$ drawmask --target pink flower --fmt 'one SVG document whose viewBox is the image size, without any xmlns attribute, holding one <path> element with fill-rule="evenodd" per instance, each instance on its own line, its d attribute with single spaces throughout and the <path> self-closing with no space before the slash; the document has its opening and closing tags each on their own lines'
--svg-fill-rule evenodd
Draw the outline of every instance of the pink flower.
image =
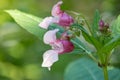
<svg viewBox="0 0 120 80">
<path fill-rule="evenodd" d="M 62 1 L 59 1 L 58 3 L 53 6 L 52 11 L 51 13 L 53 17 L 47 17 L 44 19 L 43 19 L 42 23 L 41 21 L 39 25 L 41 28 L 48 29 L 49 25 L 53 23 L 55 23 L 59 25 L 64 27 L 68 27 L 73 24 L 74 21 L 72 17 L 60 9 L 60 7 L 62 3 Z"/>
<path fill-rule="evenodd" d="M 57 16 L 62 13 L 63 13 L 63 12 L 60 7 L 63 2 L 61 1 L 58 2 L 58 3 L 54 5 L 51 12 L 52 16 Z"/>
<path fill-rule="evenodd" d="M 52 13 L 52 17 L 53 15 L 56 19 L 56 16 L 58 20 L 54 23 L 56 23 L 61 26 L 65 27 L 66 26 L 70 26 L 74 21 L 72 17 L 60 9 L 60 7 L 62 3 L 62 1 L 60 1 L 55 5 L 53 6 Z"/>
<path fill-rule="evenodd" d="M 50 69 L 50 68 L 53 64 L 54 63 L 57 61 L 58 61 L 58 55 L 61 54 L 65 53 L 70 52 L 74 49 L 74 47 L 72 43 L 73 42 L 71 42 L 68 40 L 60 40 L 56 38 L 56 33 L 60 30 L 56 29 L 53 29 L 55 30 L 49 30 L 49 31 L 45 33 L 44 37 L 44 41 L 45 43 L 50 45 L 52 48 L 52 49 L 45 52 L 43 56 L 43 60 L 42 67 L 48 67 L 49 71 Z"/>
<path fill-rule="evenodd" d="M 39 25 L 41 28 L 48 29 L 49 26 L 52 22 L 53 24 L 53 17 L 47 17 L 43 19 L 42 22 L 39 23 Z"/>
<path fill-rule="evenodd" d="M 49 71 L 50 69 L 50 68 L 53 64 L 54 63 L 57 61 L 58 61 L 58 56 L 59 52 L 62 52 L 63 51 L 63 47 L 61 43 L 57 42 L 56 35 L 56 33 L 60 30 L 56 29 L 53 29 L 55 30 L 50 30 L 45 33 L 44 38 L 44 43 L 47 44 L 51 45 L 52 49 L 47 51 L 43 54 L 43 58 L 42 67 L 48 67 Z"/>
</svg>

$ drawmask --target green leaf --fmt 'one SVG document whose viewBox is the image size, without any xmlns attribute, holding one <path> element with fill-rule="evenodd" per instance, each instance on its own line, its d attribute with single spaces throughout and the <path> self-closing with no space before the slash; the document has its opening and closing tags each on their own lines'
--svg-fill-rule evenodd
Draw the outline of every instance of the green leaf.
<svg viewBox="0 0 120 80">
<path fill-rule="evenodd" d="M 82 58 L 80 59 L 75 61 L 70 64 L 67 68 L 65 72 L 65 79 L 63 80 L 104 80 L 104 78 L 103 74 L 102 69 L 98 67 L 96 63 L 95 63 L 91 60 L 87 58 Z M 118 69 L 113 68 L 115 69 L 111 69 L 107 72 L 109 72 L 109 80 L 120 80 L 120 70 Z"/>
<path fill-rule="evenodd" d="M 110 65 L 111 65 L 120 69 L 120 45 L 116 47 L 113 52 L 110 59 Z"/>
<path fill-rule="evenodd" d="M 71 52 L 68 54 L 85 54 L 85 50 L 79 48 L 76 48 Z"/>
<path fill-rule="evenodd" d="M 117 36 L 115 35 L 120 35 L 120 14 L 118 17 L 113 23 L 111 28 L 113 37 Z"/>
<path fill-rule="evenodd" d="M 102 46 L 98 40 L 97 41 L 95 37 L 94 39 L 94 37 L 89 35 L 84 32 L 82 32 L 83 37 L 84 35 L 85 40 L 89 42 L 90 44 L 94 45 L 94 46 L 98 51 Z"/>
<path fill-rule="evenodd" d="M 36 36 L 41 40 L 43 39 L 43 36 L 46 31 L 46 30 L 43 29 L 38 26 L 38 25 L 42 19 L 39 18 L 35 16 L 22 12 L 18 10 L 8 10 L 4 11 L 7 12 L 19 25 L 26 30 Z"/>
<path fill-rule="evenodd" d="M 82 50 L 82 52 L 85 52 L 89 54 L 92 53 L 92 49 L 91 51 L 87 46 L 88 45 L 85 45 L 78 37 L 76 38 L 75 38 L 71 40 L 78 48 Z"/>
<path fill-rule="evenodd" d="M 109 42 L 104 45 L 100 51 L 100 53 L 109 53 L 110 54 L 113 49 L 119 45 L 120 45 L 120 36 L 115 36 L 117 37 L 112 38 Z"/>
<path fill-rule="evenodd" d="M 92 32 L 94 33 L 92 33 L 94 37 L 97 37 L 97 33 L 99 26 L 98 24 L 100 19 L 100 15 L 98 10 L 96 10 L 94 16 L 94 18 L 92 26 Z"/>
<path fill-rule="evenodd" d="M 58 34 L 61 35 L 64 31 L 65 33 L 65 29 L 63 27 L 56 24 L 52 24 L 47 28 L 50 30 L 58 28 L 59 30 Z"/>
</svg>

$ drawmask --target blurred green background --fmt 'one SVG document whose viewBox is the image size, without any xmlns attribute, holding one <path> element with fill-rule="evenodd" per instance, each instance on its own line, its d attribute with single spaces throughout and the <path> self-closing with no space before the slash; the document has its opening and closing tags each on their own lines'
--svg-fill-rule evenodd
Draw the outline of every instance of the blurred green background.
<svg viewBox="0 0 120 80">
<path fill-rule="evenodd" d="M 0 80 L 65 80 L 63 79 L 64 75 L 64 71 L 67 66 L 70 62 L 75 60 L 79 58 L 80 56 L 81 55 L 73 54 L 68 54 L 60 55 L 60 57 L 59 61 L 52 66 L 52 70 L 50 71 L 49 72 L 46 68 L 42 68 L 41 65 L 42 59 L 42 55 L 44 52 L 46 47 L 43 46 L 43 44 L 41 44 L 37 37 L 34 36 L 23 29 L 18 25 L 17 25 L 11 17 L 2 10 L 11 9 L 18 9 L 25 12 L 44 18 L 44 17 L 52 15 L 51 14 L 51 10 L 53 5 L 59 1 L 60 0 L 0 0 Z M 64 4 L 62 5 L 62 9 L 65 10 L 70 10 L 85 14 L 88 21 L 91 21 L 93 17 L 94 11 L 97 9 L 99 9 L 103 17 L 105 14 L 105 18 L 111 17 L 111 20 L 115 17 L 120 13 L 120 0 L 63 0 Z M 25 23 L 28 24 L 30 23 Z"/>
</svg>

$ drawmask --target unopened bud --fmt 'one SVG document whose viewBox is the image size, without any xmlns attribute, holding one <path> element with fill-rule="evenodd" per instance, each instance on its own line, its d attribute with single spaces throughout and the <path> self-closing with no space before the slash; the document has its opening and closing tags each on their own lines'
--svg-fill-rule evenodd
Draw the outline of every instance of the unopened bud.
<svg viewBox="0 0 120 80">
<path fill-rule="evenodd" d="M 101 27 L 105 27 L 103 26 L 105 25 L 103 20 L 100 20 L 99 22 L 99 26 Z"/>
</svg>

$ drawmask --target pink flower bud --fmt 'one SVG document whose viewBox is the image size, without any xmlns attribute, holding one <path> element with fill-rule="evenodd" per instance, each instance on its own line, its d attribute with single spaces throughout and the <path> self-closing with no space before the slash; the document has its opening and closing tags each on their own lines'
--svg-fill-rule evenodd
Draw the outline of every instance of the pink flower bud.
<svg viewBox="0 0 120 80">
<path fill-rule="evenodd" d="M 103 28 L 105 24 L 103 20 L 100 20 L 99 23 L 100 30 L 103 29 Z"/>
<path fill-rule="evenodd" d="M 60 7 L 63 2 L 61 1 L 58 2 L 58 3 L 53 6 L 51 14 L 53 15 L 51 16 L 57 16 L 62 13 L 63 13 L 63 12 Z"/>
<path fill-rule="evenodd" d="M 73 43 L 68 40 L 60 40 L 60 41 L 63 45 L 63 49 L 64 49 L 62 53 L 58 53 L 60 54 L 67 53 L 73 51 L 74 47 Z"/>
<path fill-rule="evenodd" d="M 74 21 L 72 17 L 66 13 L 65 12 L 59 15 L 59 20 L 57 24 L 61 25 L 59 26 L 67 27 L 73 24 Z"/>
<path fill-rule="evenodd" d="M 99 25 L 99 30 L 102 32 L 107 32 L 108 30 L 107 29 L 109 28 L 109 24 L 104 22 L 103 20 L 100 20 Z"/>
</svg>

